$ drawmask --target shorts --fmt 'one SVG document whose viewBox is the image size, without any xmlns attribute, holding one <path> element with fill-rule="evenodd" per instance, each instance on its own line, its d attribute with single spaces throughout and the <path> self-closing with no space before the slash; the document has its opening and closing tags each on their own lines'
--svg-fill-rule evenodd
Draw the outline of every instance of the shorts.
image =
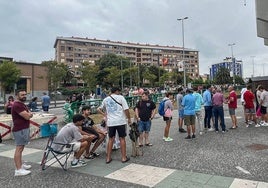
<svg viewBox="0 0 268 188">
<path fill-rule="evenodd" d="M 235 115 L 235 108 L 229 108 L 229 115 Z"/>
<path fill-rule="evenodd" d="M 66 145 L 62 148 L 61 152 L 68 152 L 72 151 L 77 152 L 80 150 L 81 146 L 81 142 L 74 142 L 70 143 L 70 145 Z M 74 145 L 72 149 L 71 145 Z"/>
<path fill-rule="evenodd" d="M 172 115 L 171 117 L 167 117 L 163 116 L 163 120 L 166 121 L 171 121 L 172 119 Z"/>
<path fill-rule="evenodd" d="M 245 108 L 245 113 L 248 114 L 255 114 L 256 112 L 254 108 Z"/>
<path fill-rule="evenodd" d="M 267 107 L 261 106 L 261 110 L 260 108 L 261 114 L 265 115 L 267 112 Z"/>
<path fill-rule="evenodd" d="M 186 126 L 195 125 L 195 119 L 196 119 L 195 115 L 184 115 L 184 123 Z"/>
<path fill-rule="evenodd" d="M 30 140 L 30 128 L 25 128 L 27 129 L 24 129 L 14 132 L 13 133 L 14 138 L 16 146 L 23 146 L 28 144 Z"/>
<path fill-rule="evenodd" d="M 150 120 L 148 121 L 138 121 L 138 129 L 140 133 L 145 132 L 150 132 L 151 125 L 151 121 Z"/>
<path fill-rule="evenodd" d="M 120 126 L 116 126 L 108 127 L 108 132 L 109 138 L 115 137 L 116 133 L 116 130 L 119 136 L 119 138 L 123 138 L 126 137 L 126 125 L 118 125 Z"/>
<path fill-rule="evenodd" d="M 83 131 L 91 135 L 93 135 L 97 137 L 92 140 L 93 143 L 97 140 L 99 139 L 99 133 L 92 127 L 82 127 L 82 131 Z"/>
<path fill-rule="evenodd" d="M 180 110 L 178 110 L 178 117 L 180 118 L 184 118 L 184 110 L 182 109 Z"/>
</svg>

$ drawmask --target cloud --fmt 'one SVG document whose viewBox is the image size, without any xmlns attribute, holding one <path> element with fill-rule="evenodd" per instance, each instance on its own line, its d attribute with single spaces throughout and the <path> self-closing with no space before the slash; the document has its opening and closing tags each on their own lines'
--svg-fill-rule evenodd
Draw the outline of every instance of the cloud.
<svg viewBox="0 0 268 188">
<path fill-rule="evenodd" d="M 246 7 L 243 0 L 234 1 L 230 0 L 221 1 L 209 0 L 204 0 L 200 1 L 194 0 L 164 0 L 160 1 L 146 0 L 97 0 L 48 0 L 44 1 L 40 0 L 27 0 L 27 1 L 15 0 L 11 1 L 0 1 L 0 20 L 1 24 L 0 37 L 0 56 L 6 56 L 13 57 L 18 60 L 40 63 L 41 61 L 53 59 L 55 54 L 53 46 L 57 36 L 64 36 L 68 37 L 73 36 L 103 39 L 107 39 L 115 41 L 147 43 L 152 44 L 182 46 L 182 33 L 181 23 L 176 18 L 190 17 L 184 22 L 185 40 L 185 47 L 195 49 L 200 52 L 200 73 L 208 73 L 208 68 L 211 64 L 221 62 L 224 57 L 231 56 L 230 43 L 236 43 L 233 49 L 235 57 L 244 61 L 244 65 L 252 63 L 250 56 L 255 56 L 256 71 L 255 75 L 263 74 L 262 67 L 264 62 L 268 61 L 267 47 L 263 45 L 263 40 L 258 38 L 256 32 L 255 4 L 253 0 L 248 2 Z M 252 69 L 245 65 L 245 74 L 250 76 L 252 73 Z"/>
</svg>

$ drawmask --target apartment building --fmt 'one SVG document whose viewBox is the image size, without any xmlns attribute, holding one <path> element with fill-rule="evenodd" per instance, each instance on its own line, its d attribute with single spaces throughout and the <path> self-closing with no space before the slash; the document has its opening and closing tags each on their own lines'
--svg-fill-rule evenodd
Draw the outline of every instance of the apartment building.
<svg viewBox="0 0 268 188">
<path fill-rule="evenodd" d="M 185 70 L 187 75 L 193 78 L 199 77 L 199 52 L 196 50 L 186 48 L 171 46 L 165 46 L 146 44 L 142 44 L 136 43 L 115 41 L 94 39 L 73 37 L 57 37 L 54 45 L 55 51 L 55 61 L 67 64 L 75 73 L 75 77 L 79 77 L 80 73 L 77 69 L 80 67 L 82 62 L 88 62 L 94 64 L 96 60 L 100 58 L 104 55 L 110 53 L 123 56 L 128 58 L 132 61 L 134 65 L 142 64 L 148 66 L 157 65 L 161 66 L 167 70 L 170 71 L 174 70 L 183 71 L 183 58 L 185 61 Z"/>
<path fill-rule="evenodd" d="M 221 67 L 223 67 L 227 68 L 230 72 L 231 73 L 237 76 L 243 77 L 242 64 L 243 63 L 242 60 L 237 60 L 236 58 L 226 57 L 221 63 L 213 64 L 210 69 L 210 79 L 213 81 L 218 71 Z"/>
</svg>

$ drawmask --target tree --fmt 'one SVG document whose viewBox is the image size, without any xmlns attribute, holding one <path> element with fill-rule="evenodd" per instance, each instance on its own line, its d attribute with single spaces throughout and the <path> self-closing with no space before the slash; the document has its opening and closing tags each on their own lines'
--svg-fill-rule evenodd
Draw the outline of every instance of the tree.
<svg viewBox="0 0 268 188">
<path fill-rule="evenodd" d="M 56 91 L 60 84 L 60 82 L 63 82 L 65 77 L 67 73 L 66 65 L 65 65 L 62 63 L 60 63 L 60 64 L 55 61 L 44 61 L 41 63 L 47 67 L 47 73 L 48 87 L 50 92 L 52 91 Z"/>
<path fill-rule="evenodd" d="M 224 67 L 220 67 L 215 77 L 214 82 L 217 84 L 227 84 L 232 83 L 232 78 L 230 77 L 230 73 L 229 69 L 228 69 Z"/>
<path fill-rule="evenodd" d="M 82 72 L 82 76 L 81 77 L 85 83 L 86 83 L 88 87 L 92 89 L 95 88 L 98 83 L 97 82 L 97 76 L 99 72 L 99 67 L 95 65 L 95 66 L 89 63 L 86 62 L 82 64 L 83 69 L 82 67 L 80 70 Z"/>
<path fill-rule="evenodd" d="M 14 86 L 14 84 L 16 84 L 19 79 L 21 75 L 21 71 L 17 68 L 14 62 L 6 61 L 4 61 L 4 62 L 0 64 L 0 76 L 1 88 L 3 92 L 4 100 L 5 103 L 5 98 L 6 90 L 10 87 Z"/>
</svg>

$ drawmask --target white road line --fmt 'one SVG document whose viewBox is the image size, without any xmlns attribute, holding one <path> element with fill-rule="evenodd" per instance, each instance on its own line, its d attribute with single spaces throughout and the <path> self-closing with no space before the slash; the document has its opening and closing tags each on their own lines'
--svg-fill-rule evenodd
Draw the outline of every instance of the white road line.
<svg viewBox="0 0 268 188">
<path fill-rule="evenodd" d="M 236 166 L 236 168 L 246 174 L 250 174 L 250 172 L 246 170 L 239 166 Z"/>
</svg>

